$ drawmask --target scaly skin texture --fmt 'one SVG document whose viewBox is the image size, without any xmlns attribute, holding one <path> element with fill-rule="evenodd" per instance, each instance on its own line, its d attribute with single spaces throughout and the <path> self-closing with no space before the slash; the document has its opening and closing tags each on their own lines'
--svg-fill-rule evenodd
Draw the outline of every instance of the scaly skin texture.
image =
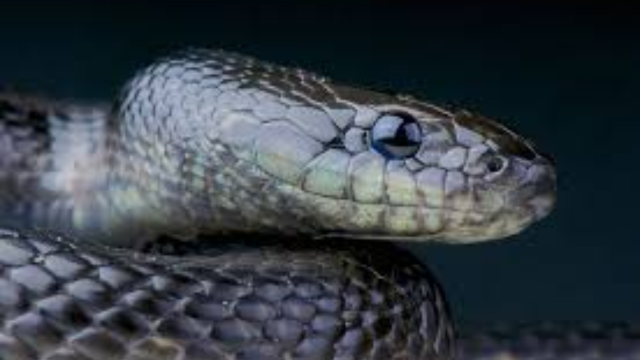
<svg viewBox="0 0 640 360">
<path fill-rule="evenodd" d="M 200 359 L 451 359 L 452 331 L 441 291 L 423 266 L 407 253 L 384 243 L 372 244 L 365 250 L 338 244 L 310 247 L 302 245 L 237 246 L 231 251 L 216 250 L 208 256 L 166 256 L 126 253 L 48 237 L 41 234 L 29 236 L 3 231 L 0 235 L 0 323 L 0 358 L 4 360 L 60 359 L 133 359 L 137 360 Z"/>
<path fill-rule="evenodd" d="M 451 112 L 406 96 L 389 95 L 335 83 L 318 75 L 220 51 L 190 50 L 160 60 L 135 75 L 112 107 L 63 103 L 12 94 L 0 95 L 0 149 L 6 156 L 0 158 L 0 226 L 52 230 L 78 239 L 68 248 L 60 242 L 6 234 L 0 240 L 6 251 L 0 279 L 6 283 L 8 305 L 0 350 L 39 359 L 84 358 L 101 359 L 116 350 L 118 358 L 161 353 L 176 359 L 196 358 L 183 338 L 195 339 L 220 358 L 251 359 L 290 358 L 329 359 L 449 359 L 451 324 L 434 280 L 411 258 L 388 246 L 391 263 L 376 255 L 361 255 L 357 247 L 377 248 L 356 238 L 464 243 L 498 239 L 515 234 L 550 213 L 555 201 L 555 171 L 549 160 L 539 154 L 529 142 L 498 123 L 464 111 Z M 205 258 L 207 273 L 189 269 L 187 276 L 205 297 L 216 293 L 217 273 L 240 266 L 244 271 L 241 283 L 259 297 L 271 291 L 251 285 L 262 280 L 265 261 L 283 271 L 281 279 L 290 287 L 299 261 L 312 263 L 305 275 L 322 288 L 318 295 L 334 292 L 348 307 L 349 287 L 332 288 L 324 280 L 354 281 L 362 292 L 392 300 L 368 310 L 355 325 L 345 316 L 327 321 L 345 331 L 318 341 L 318 330 L 307 322 L 302 335 L 288 348 L 272 338 L 263 321 L 249 326 L 231 304 L 244 302 L 243 292 L 230 294 L 233 326 L 220 331 L 221 323 L 199 315 L 193 321 L 180 309 L 175 322 L 163 327 L 164 317 L 146 318 L 144 350 L 135 350 L 140 339 L 117 336 L 114 330 L 104 328 L 88 300 L 87 336 L 43 318 L 38 304 L 45 298 L 67 296 L 67 282 L 80 281 L 80 276 L 100 276 L 101 265 L 81 261 L 82 272 L 73 272 L 75 260 L 95 256 L 87 241 L 143 250 L 163 235 L 188 241 L 207 233 L 206 247 L 216 247 L 222 237 L 229 239 L 286 237 L 308 242 L 306 249 L 230 250 L 225 255 Z M 178 258 L 126 255 L 113 250 L 99 250 L 97 256 L 109 263 L 106 270 L 116 281 L 106 307 L 119 307 L 125 293 L 150 285 L 147 277 L 172 276 L 177 262 L 200 264 L 192 252 Z M 398 115 L 411 118 L 419 130 L 418 149 L 402 159 L 393 159 L 376 147 L 375 130 L 385 116 Z M 371 318 L 388 317 L 399 304 L 402 314 L 391 321 L 397 330 L 388 349 L 378 350 L 378 343 L 387 342 L 388 325 L 383 333 L 347 330 Z M 269 303 L 277 319 L 312 308 L 318 298 L 314 296 L 301 307 L 279 302 Z M 73 273 L 70 278 L 59 278 L 47 263 L 49 248 L 71 254 L 59 270 Z M 75 299 L 45 302 L 55 316 L 65 316 L 63 305 Z M 334 245 L 348 250 L 333 250 L 308 240 L 340 236 Z M 181 287 L 170 308 L 178 310 L 192 293 Z M 112 274 L 111 268 L 133 273 L 131 287 L 118 283 L 130 275 Z M 368 276 L 360 277 L 344 264 L 362 264 Z M 259 335 L 235 349 L 235 341 L 255 330 Z M 26 315 L 21 328 L 11 324 Z M 159 332 L 166 327 L 172 332 L 164 338 Z M 273 313 L 265 307 L 249 311 Z M 261 255 L 245 257 L 243 250 Z M 77 335 L 85 340 L 74 346 Z M 342 350 L 344 342 L 355 349 Z M 46 289 L 27 289 L 50 284 Z M 155 291 L 152 300 L 163 296 Z"/>
</svg>

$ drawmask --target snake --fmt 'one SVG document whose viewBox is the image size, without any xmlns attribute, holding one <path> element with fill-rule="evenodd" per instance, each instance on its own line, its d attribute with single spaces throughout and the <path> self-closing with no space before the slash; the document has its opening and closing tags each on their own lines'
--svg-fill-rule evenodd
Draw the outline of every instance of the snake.
<svg viewBox="0 0 640 360">
<path fill-rule="evenodd" d="M 400 245 L 405 242 L 467 244 L 512 237 L 548 215 L 556 203 L 556 172 L 553 162 L 529 141 L 501 123 L 466 110 L 446 109 L 410 96 L 342 84 L 315 73 L 221 50 L 188 49 L 160 58 L 142 69 L 124 86 L 114 103 L 60 100 L 9 90 L 0 91 L 0 276 L 0 358 L 10 360 L 150 360 L 393 359 L 397 360 L 500 359 L 568 359 L 571 354 L 601 354 L 610 342 L 593 332 L 567 333 L 564 341 L 531 345 L 532 330 L 458 334 L 442 288 L 425 265 Z M 614 325 L 617 340 L 637 337 L 637 329 Z"/>
</svg>

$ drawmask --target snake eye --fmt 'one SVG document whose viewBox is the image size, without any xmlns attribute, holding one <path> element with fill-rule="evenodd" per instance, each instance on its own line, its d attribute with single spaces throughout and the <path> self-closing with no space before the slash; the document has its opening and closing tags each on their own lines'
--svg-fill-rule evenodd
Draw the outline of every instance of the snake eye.
<svg viewBox="0 0 640 360">
<path fill-rule="evenodd" d="M 371 143 L 373 148 L 384 156 L 391 159 L 403 159 L 414 155 L 420 147 L 422 139 L 422 134 L 420 126 L 414 118 L 408 114 L 394 113 L 387 113 L 378 118 L 372 129 L 371 136 Z"/>
</svg>

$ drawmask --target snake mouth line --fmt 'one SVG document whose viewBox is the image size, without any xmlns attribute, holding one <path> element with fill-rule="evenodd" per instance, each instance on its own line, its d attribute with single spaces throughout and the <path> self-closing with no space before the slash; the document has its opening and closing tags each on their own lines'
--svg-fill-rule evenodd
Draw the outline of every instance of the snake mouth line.
<svg viewBox="0 0 640 360">
<path fill-rule="evenodd" d="M 386 212 L 388 212 L 395 208 L 400 209 L 412 208 L 418 211 L 439 212 L 447 214 L 451 214 L 473 216 L 492 216 L 500 211 L 480 210 L 477 209 L 473 210 L 457 208 L 443 205 L 441 206 L 429 205 L 424 200 L 417 204 L 395 204 L 385 203 L 365 202 L 355 201 L 354 199 L 344 198 L 340 199 L 320 194 L 305 191 L 288 183 L 284 183 L 285 186 L 294 191 L 300 192 L 308 196 L 314 197 L 321 200 L 331 201 L 346 207 L 352 206 L 353 207 L 361 206 L 384 207 Z"/>
</svg>

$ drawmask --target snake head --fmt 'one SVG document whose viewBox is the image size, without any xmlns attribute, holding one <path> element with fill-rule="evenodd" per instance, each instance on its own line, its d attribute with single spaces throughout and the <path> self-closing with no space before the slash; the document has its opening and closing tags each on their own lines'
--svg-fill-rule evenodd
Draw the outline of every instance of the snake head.
<svg viewBox="0 0 640 360">
<path fill-rule="evenodd" d="M 328 212 L 334 211 L 341 216 L 332 216 L 331 224 L 344 224 L 343 235 L 424 241 L 434 240 L 456 243 L 469 243 L 504 238 L 515 234 L 549 214 L 555 204 L 556 174 L 551 160 L 540 154 L 529 141 L 497 122 L 466 111 L 451 113 L 437 107 L 408 98 L 399 98 L 396 103 L 376 104 L 367 107 L 374 110 L 356 120 L 344 133 L 343 144 L 346 151 L 352 152 L 346 176 L 349 184 L 348 202 L 338 211 L 339 206 L 328 207 Z"/>
<path fill-rule="evenodd" d="M 139 74 L 125 91 L 118 118 L 125 155 L 136 149 L 142 154 L 122 157 L 131 163 L 120 171 L 139 183 L 140 200 L 134 212 L 145 221 L 172 227 L 171 234 L 185 230 L 205 233 L 236 232 L 301 234 L 320 237 L 332 235 L 424 241 L 474 242 L 506 237 L 516 233 L 549 213 L 555 201 L 555 171 L 551 162 L 534 149 L 530 142 L 496 122 L 464 111 L 452 112 L 409 97 L 392 95 L 336 83 L 319 75 L 266 63 L 235 54 L 204 50 L 160 61 Z M 158 179 L 154 187 L 147 184 L 147 179 Z"/>
</svg>

